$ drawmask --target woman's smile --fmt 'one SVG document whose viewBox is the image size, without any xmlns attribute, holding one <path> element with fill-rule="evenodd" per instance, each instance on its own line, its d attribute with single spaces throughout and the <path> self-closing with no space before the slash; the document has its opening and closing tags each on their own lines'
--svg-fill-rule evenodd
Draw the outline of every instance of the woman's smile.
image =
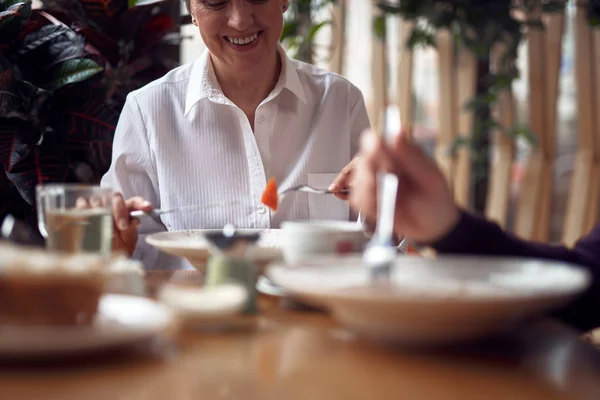
<svg viewBox="0 0 600 400">
<path fill-rule="evenodd" d="M 253 34 L 230 36 L 224 36 L 223 38 L 227 45 L 237 51 L 246 51 L 250 50 L 254 48 L 258 45 L 261 40 L 263 35 L 263 30 L 252 33 Z"/>
</svg>

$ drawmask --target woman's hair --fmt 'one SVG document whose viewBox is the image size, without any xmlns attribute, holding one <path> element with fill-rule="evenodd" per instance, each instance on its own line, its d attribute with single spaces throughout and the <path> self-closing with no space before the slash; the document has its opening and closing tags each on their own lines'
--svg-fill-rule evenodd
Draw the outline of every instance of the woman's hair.
<svg viewBox="0 0 600 400">
<path fill-rule="evenodd" d="M 184 0 L 186 8 L 188 12 L 189 13 L 191 14 L 190 4 L 190 0 Z"/>
</svg>

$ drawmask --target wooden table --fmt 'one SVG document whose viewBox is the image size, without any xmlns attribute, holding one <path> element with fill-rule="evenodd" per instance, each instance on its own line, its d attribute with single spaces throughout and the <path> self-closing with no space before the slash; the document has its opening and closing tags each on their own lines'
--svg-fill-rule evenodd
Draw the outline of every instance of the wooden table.
<svg viewBox="0 0 600 400">
<path fill-rule="evenodd" d="M 466 346 L 425 351 L 377 346 L 356 339 L 339 327 L 327 315 L 313 312 L 291 312 L 276 307 L 261 312 L 254 325 L 235 331 L 216 333 L 183 331 L 169 340 L 141 344 L 136 348 L 84 359 L 36 364 L 0 366 L 0 400 L 58 399 L 65 400 L 117 399 L 121 400 L 264 399 L 282 400 L 383 399 L 445 400 L 594 399 L 600 399 L 600 352 L 580 339 L 572 330 L 551 321 L 541 321 L 516 332 Z M 149 275 L 149 282 L 154 285 L 168 277 L 163 272 Z M 179 278 L 190 283 L 198 282 L 198 276 L 189 274 Z"/>
</svg>

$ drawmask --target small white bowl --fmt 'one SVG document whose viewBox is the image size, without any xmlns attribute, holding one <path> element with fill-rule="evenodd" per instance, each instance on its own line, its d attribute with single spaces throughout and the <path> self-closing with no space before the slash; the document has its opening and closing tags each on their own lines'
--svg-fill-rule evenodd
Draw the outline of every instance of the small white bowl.
<svg viewBox="0 0 600 400">
<path fill-rule="evenodd" d="M 213 229 L 203 230 L 194 230 L 163 232 L 152 234 L 146 237 L 146 242 L 154 247 L 167 254 L 186 258 L 192 266 L 203 274 L 206 274 L 206 267 L 210 254 L 210 246 L 208 241 L 204 235 L 208 233 L 221 232 L 221 230 Z M 279 261 L 282 257 L 280 246 L 280 229 L 238 229 L 238 233 L 260 233 L 260 238 L 255 249 L 250 257 L 256 263 L 257 269 L 257 274 L 262 274 L 267 264 L 273 261 Z"/>
<path fill-rule="evenodd" d="M 368 237 L 364 231 L 361 225 L 355 222 L 337 221 L 284 221 L 281 226 L 281 239 L 283 255 L 286 262 L 292 264 L 317 256 L 330 255 L 341 255 L 361 252 L 368 241 Z"/>
</svg>

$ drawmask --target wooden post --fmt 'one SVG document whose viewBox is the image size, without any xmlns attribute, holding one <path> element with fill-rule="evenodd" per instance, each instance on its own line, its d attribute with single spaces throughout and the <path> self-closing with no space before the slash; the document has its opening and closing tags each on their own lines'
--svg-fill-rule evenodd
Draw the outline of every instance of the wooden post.
<svg viewBox="0 0 600 400">
<path fill-rule="evenodd" d="M 589 232 L 598 221 L 600 201 L 600 115 L 598 115 L 600 103 L 600 29 L 595 27 L 592 31 L 592 48 L 590 53 L 592 61 L 592 82 L 594 86 L 594 92 L 595 94 L 593 106 L 595 121 L 595 128 L 594 165 L 592 178 L 590 180 L 590 197 L 586 214 L 586 218 L 587 224 L 584 233 Z"/>
<path fill-rule="evenodd" d="M 397 102 L 399 109 L 402 128 L 407 129 L 411 139 L 412 139 L 413 99 L 413 87 L 412 83 L 413 67 L 413 51 L 407 48 L 406 44 L 414 27 L 414 22 L 403 20 L 400 25 L 400 42 L 398 51 L 399 55 L 399 60 L 397 72 Z"/>
<path fill-rule="evenodd" d="M 531 152 L 527 164 L 527 172 L 524 180 L 521 185 L 520 199 L 515 224 L 515 233 L 525 239 L 535 239 L 537 232 L 540 214 L 539 210 L 544 181 L 544 172 L 545 156 L 544 152 L 546 140 L 546 87 L 547 83 L 545 65 L 545 37 L 542 29 L 529 28 L 527 33 L 528 43 L 529 89 L 529 102 L 530 124 L 538 139 L 538 144 Z M 532 17 L 537 18 L 541 17 L 541 2 L 533 13 Z"/>
<path fill-rule="evenodd" d="M 587 221 L 590 217 L 587 212 L 597 213 L 592 210 L 597 208 L 598 178 L 597 167 L 599 140 L 597 136 L 598 122 L 596 118 L 598 111 L 594 90 L 595 85 L 594 50 L 591 33 L 587 19 L 586 4 L 578 2 L 575 17 L 575 57 L 578 118 L 578 149 L 576 155 L 575 164 L 568 201 L 562 239 L 563 243 L 569 246 L 573 245 L 578 238 L 585 233 L 589 225 Z"/>
<path fill-rule="evenodd" d="M 346 0 L 338 0 L 337 3 L 332 5 L 332 15 L 333 23 L 331 39 L 331 55 L 329 63 L 329 70 L 339 74 L 343 74 L 343 66 L 344 60 L 346 14 Z"/>
<path fill-rule="evenodd" d="M 473 110 L 464 110 L 464 104 L 475 96 L 477 87 L 477 59 L 467 48 L 461 48 L 457 55 L 456 76 L 457 85 L 455 106 L 458 108 L 457 130 L 456 135 L 467 137 L 471 137 L 473 128 L 474 114 Z M 453 187 L 455 200 L 457 204 L 464 208 L 470 208 L 470 202 L 472 190 L 471 167 L 471 146 L 467 145 L 462 145 L 457 152 L 457 156 L 454 162 L 454 180 Z"/>
<path fill-rule="evenodd" d="M 562 42 L 565 24 L 565 13 L 553 13 L 547 17 L 545 33 L 546 80 L 545 95 L 545 132 L 541 135 L 543 139 L 544 169 L 536 234 L 535 239 L 544 242 L 548 241 L 550 228 L 551 208 L 553 193 L 553 167 L 555 159 L 556 149 L 557 110 L 562 52 Z"/>
<path fill-rule="evenodd" d="M 486 218 L 497 222 L 503 229 L 506 225 L 509 207 L 512 170 L 515 148 L 513 138 L 507 135 L 498 128 L 493 133 L 493 152 L 490 170 L 490 184 L 488 188 L 488 192 L 486 208 Z M 509 128 L 515 125 L 515 104 L 512 89 L 512 87 L 501 93 L 493 112 L 496 118 L 504 127 Z M 505 46 L 498 45 L 492 52 L 492 62 L 497 73 L 502 71 L 500 64 L 500 60 L 503 55 L 505 50 Z"/>
<path fill-rule="evenodd" d="M 452 35 L 450 31 L 443 29 L 436 32 L 436 39 L 438 52 L 439 70 L 439 131 L 435 153 L 435 158 L 446 178 L 448 183 L 452 188 L 454 170 L 453 166 L 454 162 L 453 158 L 449 152 L 452 144 L 456 136 L 456 124 L 457 112 L 455 90 L 456 84 L 454 70 L 454 47 Z"/>
<path fill-rule="evenodd" d="M 379 119 L 382 111 L 387 110 L 387 73 L 385 52 L 386 50 L 386 38 L 378 38 L 376 34 L 372 29 L 372 51 L 371 62 L 372 84 L 373 95 L 369 112 L 369 116 L 372 124 Z M 372 13 L 373 19 L 377 16 L 384 15 L 382 11 L 374 3 L 372 7 Z"/>
</svg>

